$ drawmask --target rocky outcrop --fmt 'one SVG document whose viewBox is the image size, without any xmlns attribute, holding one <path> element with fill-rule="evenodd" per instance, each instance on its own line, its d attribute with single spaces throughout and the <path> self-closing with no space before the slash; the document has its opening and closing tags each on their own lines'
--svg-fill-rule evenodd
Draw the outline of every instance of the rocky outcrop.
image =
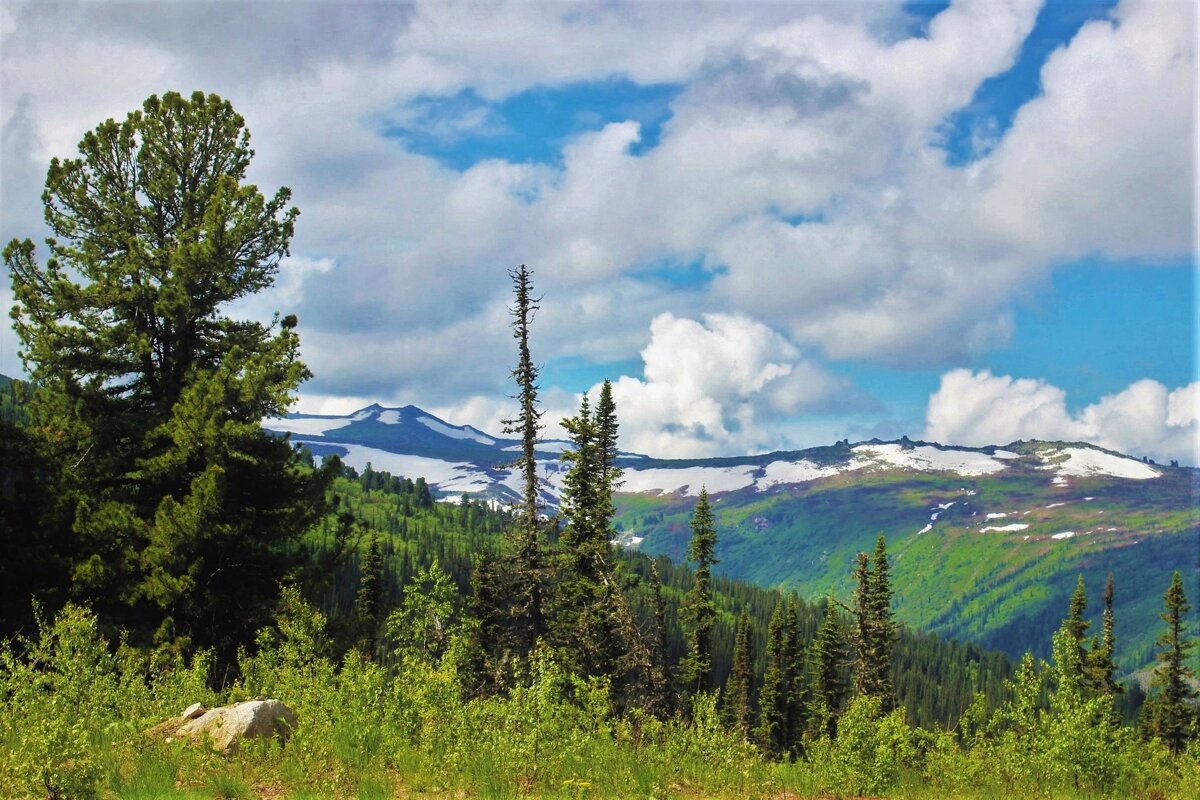
<svg viewBox="0 0 1200 800">
<path fill-rule="evenodd" d="M 243 740 L 276 736 L 282 741 L 287 739 L 296 724 L 296 714 L 281 701 L 274 699 L 246 701 L 209 710 L 198 704 L 193 704 L 179 717 L 157 725 L 147 732 L 168 739 L 187 739 L 196 743 L 208 742 L 215 751 L 227 754 L 235 753 Z"/>
</svg>

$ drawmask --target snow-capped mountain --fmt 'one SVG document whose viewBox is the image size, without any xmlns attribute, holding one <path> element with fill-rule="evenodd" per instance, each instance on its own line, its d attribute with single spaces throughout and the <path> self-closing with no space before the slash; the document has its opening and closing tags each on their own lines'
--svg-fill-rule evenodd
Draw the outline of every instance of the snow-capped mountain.
<svg viewBox="0 0 1200 800">
<path fill-rule="evenodd" d="M 1163 468 L 1086 444 L 1019 442 L 1003 447 L 968 448 L 905 440 L 887 442 L 876 440 L 854 444 L 844 441 L 832 446 L 741 457 L 675 460 L 623 452 L 619 465 L 624 469 L 622 493 L 695 496 L 705 486 L 712 495 L 748 489 L 759 492 L 851 474 L 865 475 L 887 471 L 956 475 L 966 478 L 1008 473 L 1040 476 L 1051 485 L 1066 486 L 1073 478 L 1108 477 L 1132 480 L 1151 480 L 1160 477 Z M 373 468 L 408 477 L 423 477 L 442 495 L 479 494 L 495 497 L 517 496 L 520 482 L 511 467 L 520 446 L 519 440 L 491 435 L 470 426 L 457 426 L 411 405 L 396 409 L 372 405 L 346 416 L 291 415 L 263 423 L 269 430 L 288 434 L 319 456 L 334 453 L 359 471 L 371 463 Z M 555 504 L 562 480 L 561 453 L 571 445 L 565 440 L 547 439 L 537 446 L 547 502 Z"/>
</svg>

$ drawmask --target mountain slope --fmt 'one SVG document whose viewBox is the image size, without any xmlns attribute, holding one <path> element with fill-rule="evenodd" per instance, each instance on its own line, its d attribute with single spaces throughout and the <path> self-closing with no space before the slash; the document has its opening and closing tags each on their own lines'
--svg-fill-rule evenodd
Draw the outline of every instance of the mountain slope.
<svg viewBox="0 0 1200 800">
<path fill-rule="evenodd" d="M 811 599 L 831 591 L 847 598 L 853 554 L 870 549 L 878 532 L 886 534 L 895 562 L 898 616 L 909 624 L 1003 649 L 1016 657 L 1032 645 L 1038 653 L 1063 616 L 1078 573 L 1083 575 L 1092 600 L 1091 618 L 1098 620 L 1100 594 L 1107 571 L 1116 574 L 1119 661 L 1129 671 L 1151 662 L 1162 596 L 1174 568 L 1197 574 L 1200 545 L 1197 469 L 1157 466 L 1083 443 L 1017 442 L 1001 447 L 965 448 L 905 440 L 838 444 L 801 451 L 716 459 L 670 460 L 623 454 L 624 482 L 617 500 L 620 543 L 682 559 L 694 500 L 703 486 L 712 494 L 720 535 L 718 572 L 761 585 L 794 589 Z M 393 410 L 372 406 L 345 417 L 294 416 L 265 423 L 270 430 L 287 431 L 317 454 L 339 453 L 349 465 L 424 477 L 445 496 L 468 493 L 502 499 L 516 497 L 520 482 L 509 467 L 519 443 L 443 421 L 413 406 Z M 546 505 L 555 506 L 563 472 L 558 459 L 567 442 L 550 440 L 539 447 Z"/>
</svg>

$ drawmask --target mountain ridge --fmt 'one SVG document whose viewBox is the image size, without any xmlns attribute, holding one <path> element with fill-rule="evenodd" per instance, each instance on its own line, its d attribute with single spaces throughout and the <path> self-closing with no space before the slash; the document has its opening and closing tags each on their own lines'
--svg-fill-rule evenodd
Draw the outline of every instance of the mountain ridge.
<svg viewBox="0 0 1200 800">
<path fill-rule="evenodd" d="M 956 472 L 965 476 L 1000 471 L 1023 460 L 1037 460 L 1045 470 L 1064 462 L 1067 466 L 1056 472 L 1082 476 L 1070 467 L 1078 459 L 1090 463 L 1092 474 L 1139 479 L 1159 478 L 1164 470 L 1193 468 L 1162 466 L 1086 442 L 1020 440 L 1003 445 L 965 446 L 902 437 L 895 440 L 872 439 L 851 443 L 846 438 L 835 444 L 743 455 L 702 458 L 674 458 L 622 452 L 617 464 L 642 479 L 651 471 L 702 470 L 689 481 L 667 480 L 660 487 L 641 479 L 625 486 L 626 493 L 680 491 L 707 477 L 716 478 L 711 495 L 767 480 L 766 487 L 784 482 L 801 483 L 832 476 L 836 472 L 888 465 L 920 471 Z M 516 492 L 501 475 L 521 441 L 492 435 L 469 425 L 455 425 L 412 404 L 392 409 L 374 403 L 347 415 L 292 414 L 263 422 L 267 430 L 292 434 L 292 440 L 313 450 L 315 454 L 336 453 L 359 470 L 369 461 L 374 467 L 403 474 L 432 466 L 426 462 L 397 460 L 396 456 L 443 461 L 453 466 L 426 480 L 445 494 L 490 494 L 500 499 Z M 551 500 L 557 496 L 554 464 L 570 443 L 562 439 L 546 438 L 536 448 L 546 474 Z M 784 477 L 767 475 L 771 467 L 778 464 L 811 465 L 811 470 Z M 739 480 L 712 470 L 752 468 Z M 1090 452 L 1094 455 L 1081 457 L 1079 452 Z"/>
</svg>

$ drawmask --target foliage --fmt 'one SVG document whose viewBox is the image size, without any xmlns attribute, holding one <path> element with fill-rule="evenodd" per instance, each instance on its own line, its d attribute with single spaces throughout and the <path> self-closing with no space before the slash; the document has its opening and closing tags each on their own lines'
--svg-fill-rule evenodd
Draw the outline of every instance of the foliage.
<svg viewBox="0 0 1200 800">
<path fill-rule="evenodd" d="M 224 665 L 271 612 L 279 579 L 298 575 L 310 562 L 298 539 L 323 512 L 330 471 L 303 471 L 290 445 L 260 429 L 261 419 L 285 413 L 297 386 L 310 374 L 300 359 L 295 317 L 276 318 L 271 326 L 226 317 L 226 305 L 270 286 L 292 235 L 297 209 L 288 208 L 290 190 L 280 189 L 269 199 L 244 180 L 252 155 L 243 119 L 217 95 L 169 93 L 152 97 L 122 122 L 107 120 L 81 139 L 78 159 L 51 160 L 44 196 L 50 258 L 39 265 L 32 242 L 14 240 L 3 250 L 17 304 L 11 314 L 34 385 L 29 430 L 56 473 L 60 494 L 40 516 L 41 525 L 70 527 L 69 550 L 58 553 L 73 597 L 93 604 L 107 623 L 125 626 L 137 642 L 179 649 L 212 647 Z M 58 543 L 55 530 L 42 539 Z"/>
<path fill-rule="evenodd" d="M 872 795 L 881 793 L 896 785 L 903 771 L 917 766 L 919 733 L 905 725 L 902 711 L 883 712 L 881 697 L 859 694 L 851 702 L 840 720 L 836 739 L 821 737 L 809 745 L 809 765 L 817 768 L 819 786 L 826 791 L 848 792 L 855 795 Z"/>
</svg>

